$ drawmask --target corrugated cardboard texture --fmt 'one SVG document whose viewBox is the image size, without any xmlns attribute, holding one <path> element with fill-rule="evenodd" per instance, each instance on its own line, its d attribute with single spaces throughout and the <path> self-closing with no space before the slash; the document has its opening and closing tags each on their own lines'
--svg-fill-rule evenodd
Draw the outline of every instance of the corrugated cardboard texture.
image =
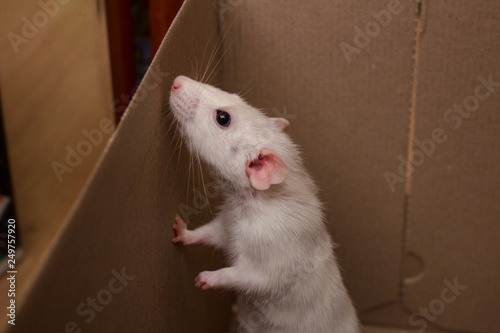
<svg viewBox="0 0 500 333">
<path fill-rule="evenodd" d="M 186 156 L 181 155 L 180 168 L 176 170 L 178 155 L 174 154 L 173 131 L 167 132 L 169 121 L 165 118 L 170 86 L 175 76 L 182 73 L 189 74 L 192 60 L 195 56 L 193 45 L 200 43 L 209 55 L 214 47 L 214 42 L 207 42 L 211 33 L 217 37 L 217 22 L 212 2 L 188 1 L 177 18 L 141 85 L 97 169 L 32 288 L 23 308 L 19 310 L 15 327 L 9 327 L 9 332 L 49 332 L 76 331 L 75 326 L 87 332 L 224 332 L 228 325 L 230 308 L 227 294 L 199 291 L 194 286 L 194 279 L 198 271 L 214 269 L 221 265 L 211 251 L 201 247 L 187 248 L 172 245 L 174 216 L 186 195 Z M 93 311 L 91 302 L 97 302 Z M 175 181 L 176 174 L 181 180 Z"/>
<path fill-rule="evenodd" d="M 435 149 L 421 162 L 415 157 L 416 166 L 412 179 L 412 187 L 409 211 L 406 249 L 422 261 L 423 273 L 412 283 L 406 284 L 404 290 L 404 304 L 411 311 L 418 311 L 420 307 L 430 308 L 429 324 L 452 329 L 476 332 L 499 332 L 500 324 L 500 240 L 500 76 L 500 4 L 495 1 L 429 1 L 423 17 L 424 23 L 420 41 L 415 129 L 415 139 L 428 141 L 427 150 L 431 151 L 430 139 L 434 130 L 440 128 L 447 139 L 441 143 L 434 143 Z M 444 281 L 455 281 L 468 288 L 454 293 Z M 449 113 L 455 104 L 462 105 L 463 113 Z M 481 77 L 488 81 L 490 76 L 497 84 L 486 88 Z M 416 145 L 413 150 L 425 151 Z"/>
<path fill-rule="evenodd" d="M 340 48 L 342 42 L 355 46 L 356 27 L 363 29 L 376 19 L 372 14 L 388 10 L 388 0 L 367 2 L 297 1 L 242 1 L 221 13 L 224 29 L 230 29 L 224 41 L 228 48 L 224 61 L 224 82 L 226 89 L 233 91 L 249 90 L 245 97 L 255 106 L 265 108 L 272 115 L 288 117 L 291 122 L 290 131 L 293 138 L 302 148 L 307 166 L 321 189 L 321 196 L 325 204 L 331 232 L 338 246 L 336 251 L 343 269 L 345 281 L 358 309 L 365 310 L 375 306 L 397 301 L 399 295 L 402 246 L 404 195 L 402 185 L 394 193 L 389 190 L 383 174 L 392 167 L 398 155 L 406 156 L 408 136 L 416 13 L 416 4 L 402 0 L 397 14 L 392 14 L 390 19 L 360 52 L 351 54 L 350 64 Z"/>
</svg>

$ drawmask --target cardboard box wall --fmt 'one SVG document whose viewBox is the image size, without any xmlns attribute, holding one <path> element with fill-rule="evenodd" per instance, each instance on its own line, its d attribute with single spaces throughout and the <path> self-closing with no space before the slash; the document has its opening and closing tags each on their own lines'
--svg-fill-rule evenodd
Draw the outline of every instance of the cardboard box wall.
<svg viewBox="0 0 500 333">
<path fill-rule="evenodd" d="M 9 166 L 17 215 L 16 244 L 16 260 L 18 271 L 16 279 L 16 297 L 20 297 L 30 283 L 49 244 L 55 237 L 87 181 L 109 138 L 115 129 L 111 74 L 109 70 L 109 52 L 105 18 L 99 8 L 104 4 L 104 0 L 91 0 L 73 1 L 51 7 L 53 15 L 48 15 L 40 2 L 29 0 L 8 1 L 0 0 L 0 86 L 2 120 L 4 125 Z M 2 306 L 8 292 L 10 283 L 5 276 L 0 276 L 0 298 Z M 2 311 L 0 327 L 8 320 Z M 85 134 L 94 133 L 92 142 L 87 141 Z M 0 236 L 0 243 L 6 241 L 4 237 Z M 22 259 L 22 251 L 29 254 Z M 37 26 L 33 23 L 35 17 Z"/>
<path fill-rule="evenodd" d="M 229 321 L 229 295 L 195 290 L 192 282 L 198 271 L 217 267 L 220 263 L 207 261 L 215 254 L 205 248 L 179 248 L 171 245 L 171 220 L 182 204 L 190 204 L 194 194 L 188 194 L 187 157 L 182 151 L 178 168 L 173 130 L 168 132 L 168 91 L 176 74 L 192 75 L 197 62 L 202 69 L 216 45 L 214 36 L 223 36 L 220 67 L 213 81 L 234 92 L 246 90 L 245 98 L 254 105 L 291 119 L 290 134 L 303 150 L 306 163 L 320 187 L 347 286 L 365 323 L 388 327 L 423 328 L 409 318 L 421 308 L 431 306 L 432 320 L 423 321 L 428 327 L 453 332 L 498 332 L 500 325 L 500 271 L 499 178 L 500 146 L 500 87 L 492 85 L 489 97 L 480 100 L 477 110 L 462 118 L 462 125 L 455 129 L 443 117 L 447 110 L 475 95 L 482 78 L 500 81 L 499 58 L 500 4 L 493 1 L 425 1 L 419 14 L 417 3 L 402 0 L 388 23 L 347 61 L 340 46 L 343 42 L 355 46 L 355 27 L 363 28 L 382 10 L 389 10 L 395 1 L 346 2 L 254 1 L 185 1 L 138 92 L 99 164 L 19 312 L 14 332 L 61 331 L 72 320 L 85 332 L 127 331 L 182 332 L 225 332 Z M 441 128 L 447 137 L 412 173 L 410 183 L 400 182 L 392 192 L 384 175 L 387 171 L 398 175 L 399 155 L 406 159 L 410 138 L 429 139 L 436 128 Z M 88 324 L 76 311 L 80 304 L 102 292 L 122 269 L 134 277 Z M 445 290 L 455 279 L 466 288 L 451 302 Z M 193 227 L 209 214 L 206 209 L 193 218 Z M 422 149 L 412 144 L 412 151 Z"/>
</svg>

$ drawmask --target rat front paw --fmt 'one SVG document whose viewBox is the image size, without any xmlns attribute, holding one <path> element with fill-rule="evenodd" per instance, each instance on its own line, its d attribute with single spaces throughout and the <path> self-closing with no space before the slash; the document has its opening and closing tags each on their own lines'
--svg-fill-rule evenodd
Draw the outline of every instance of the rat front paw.
<svg viewBox="0 0 500 333">
<path fill-rule="evenodd" d="M 174 221 L 177 222 L 173 225 L 173 229 L 175 233 L 175 236 L 172 241 L 175 243 L 181 242 L 185 245 L 189 245 L 191 243 L 189 235 L 189 232 L 185 223 L 177 214 Z"/>
<path fill-rule="evenodd" d="M 203 290 L 212 289 L 217 289 L 222 286 L 222 283 L 220 275 L 217 271 L 205 271 L 200 273 L 199 273 L 195 280 L 195 286 Z"/>
</svg>

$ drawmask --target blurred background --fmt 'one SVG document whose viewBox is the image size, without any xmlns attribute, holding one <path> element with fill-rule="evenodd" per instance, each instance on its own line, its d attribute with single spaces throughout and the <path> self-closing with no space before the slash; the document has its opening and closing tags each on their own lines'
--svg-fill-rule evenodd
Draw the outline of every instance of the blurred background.
<svg viewBox="0 0 500 333">
<path fill-rule="evenodd" d="M 51 0 L 38 1 L 20 0 L 0 0 L 0 29 L 3 37 L 0 42 L 0 247 L 0 294 L 6 295 L 8 287 L 6 277 L 8 253 L 7 244 L 9 218 L 16 220 L 16 242 L 17 296 L 21 297 L 71 209 L 129 103 L 174 17 L 182 4 L 183 0 L 83 0 L 73 1 Z M 1 322 L 7 319 L 2 315 Z"/>
</svg>

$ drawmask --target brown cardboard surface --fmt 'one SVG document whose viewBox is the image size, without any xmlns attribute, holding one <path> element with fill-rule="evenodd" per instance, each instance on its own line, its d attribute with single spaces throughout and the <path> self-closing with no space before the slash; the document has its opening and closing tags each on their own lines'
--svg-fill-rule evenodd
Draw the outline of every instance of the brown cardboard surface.
<svg viewBox="0 0 500 333">
<path fill-rule="evenodd" d="M 500 262 L 498 256 L 500 252 L 500 169 L 500 83 L 496 86 L 490 96 L 480 100 L 477 111 L 465 112 L 465 116 L 446 113 L 455 106 L 474 99 L 479 88 L 479 95 L 485 95 L 489 90 L 477 87 L 482 85 L 480 77 L 487 79 L 491 75 L 494 82 L 500 82 L 500 3 L 493 1 L 428 1 L 424 27 L 420 42 L 415 129 L 415 138 L 422 140 L 432 138 L 432 131 L 440 127 L 448 140 L 435 145 L 435 151 L 416 167 L 412 179 L 412 188 L 409 208 L 406 249 L 422 262 L 423 269 L 419 276 L 404 285 L 404 305 L 411 311 L 418 311 L 420 307 L 429 308 L 431 321 L 443 328 L 477 332 L 498 332 L 500 325 Z M 453 282 L 455 278 L 460 285 L 465 285 L 468 289 L 456 291 L 456 298 L 445 281 Z M 461 119 L 461 125 L 457 127 L 457 119 Z"/>
<path fill-rule="evenodd" d="M 360 316 L 362 321 L 366 323 L 378 324 L 379 325 L 384 325 L 384 323 L 391 326 L 406 327 L 411 327 L 409 320 L 411 313 L 402 308 L 400 301 L 396 301 L 389 304 L 385 304 L 379 307 L 373 308 L 369 310 L 362 312 Z"/>
<path fill-rule="evenodd" d="M 400 328 L 396 328 L 380 327 L 373 327 L 369 326 L 371 327 L 363 327 L 363 333 L 405 333 L 405 332 L 409 333 L 414 332 L 418 332 L 418 330 L 408 330 Z M 429 333 L 439 333 L 438 331 L 434 330 L 427 330 L 424 332 Z"/>
<path fill-rule="evenodd" d="M 194 278 L 199 271 L 213 269 L 221 265 L 211 249 L 175 247 L 171 241 L 173 237 L 172 224 L 179 205 L 186 196 L 186 156 L 181 155 L 180 168 L 176 171 L 177 155 L 173 142 L 173 131 L 166 132 L 169 126 L 166 111 L 170 87 L 175 75 L 190 72 L 194 43 L 204 43 L 208 55 L 216 44 L 207 41 L 210 34 L 217 31 L 217 21 L 211 2 L 187 1 L 165 40 L 165 44 L 157 54 L 133 101 L 86 188 L 31 289 L 22 309 L 18 309 L 15 327 L 9 326 L 7 332 L 47 332 L 76 331 L 78 327 L 85 332 L 224 332 L 229 322 L 229 309 L 228 294 L 198 291 L 194 286 Z M 99 302 L 93 311 L 91 302 Z M 175 163 L 168 163 L 173 157 Z"/>
<path fill-rule="evenodd" d="M 233 91 L 248 91 L 245 96 L 251 104 L 267 109 L 269 114 L 288 117 L 291 122 L 289 131 L 294 139 L 302 148 L 307 165 L 321 189 L 321 195 L 326 207 L 330 229 L 338 247 L 336 251 L 343 269 L 345 281 L 358 309 L 363 310 L 397 300 L 399 295 L 404 203 L 403 186 L 391 193 L 382 174 L 394 164 L 394 155 L 405 155 L 407 149 L 416 11 L 414 4 L 404 1 L 400 3 L 401 8 L 359 54 L 352 54 L 349 64 L 339 45 L 343 42 L 354 45 L 355 27 L 363 28 L 375 20 L 371 13 L 388 9 L 388 1 L 381 1 L 335 3 L 328 1 L 305 2 L 301 1 L 243 1 L 222 13 L 223 30 L 230 29 L 224 42 L 228 47 L 224 59 L 224 84 L 226 89 Z"/>
<path fill-rule="evenodd" d="M 34 274 L 88 178 L 114 128 L 113 101 L 111 87 L 105 19 L 98 9 L 105 1 L 74 1 L 70 3 L 52 5 L 49 16 L 37 1 L 21 0 L 14 2 L 1 0 L 0 6 L 0 85 L 2 108 L 17 214 L 17 241 L 23 242 L 24 260 L 17 256 L 16 298 L 19 305 Z M 9 284 L 5 275 L 0 281 L 0 298 L 6 301 Z M 67 163 L 68 149 L 73 151 L 71 167 Z M 83 133 L 91 133 L 94 139 L 91 143 Z M 0 326 L 8 319 L 2 311 Z M 54 171 L 53 165 L 57 165 L 59 174 Z M 106 126 L 100 127 L 102 120 Z"/>
</svg>

